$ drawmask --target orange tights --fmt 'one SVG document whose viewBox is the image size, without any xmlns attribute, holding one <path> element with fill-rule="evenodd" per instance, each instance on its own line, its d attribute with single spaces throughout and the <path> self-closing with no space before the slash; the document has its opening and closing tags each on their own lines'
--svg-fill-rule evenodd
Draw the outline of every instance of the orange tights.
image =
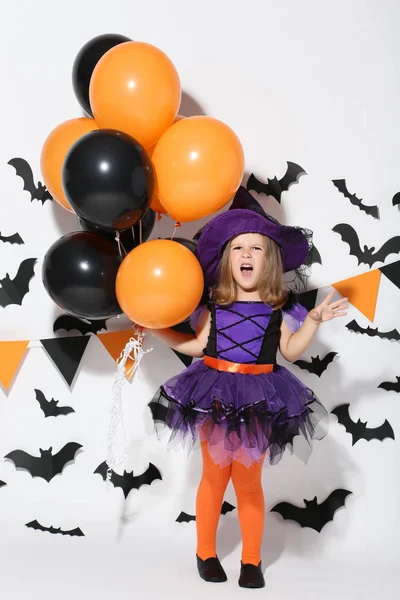
<svg viewBox="0 0 400 600">
<path fill-rule="evenodd" d="M 215 464 L 211 458 L 207 449 L 208 443 L 203 441 L 201 445 L 203 460 L 203 471 L 197 494 L 196 505 L 197 555 L 203 560 L 216 556 L 216 537 L 218 524 L 225 491 L 231 477 L 237 498 L 239 519 L 242 536 L 242 562 L 258 565 L 261 560 L 260 556 L 265 514 L 264 497 L 261 483 L 262 463 L 255 463 L 249 468 L 234 460 L 230 466 L 222 468 Z"/>
</svg>

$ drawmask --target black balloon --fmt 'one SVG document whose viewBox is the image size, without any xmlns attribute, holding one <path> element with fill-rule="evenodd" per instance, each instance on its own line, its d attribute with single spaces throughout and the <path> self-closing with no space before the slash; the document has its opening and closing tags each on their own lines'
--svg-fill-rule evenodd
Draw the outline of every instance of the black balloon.
<svg viewBox="0 0 400 600">
<path fill-rule="evenodd" d="M 65 158 L 62 176 L 64 192 L 71 206 L 80 218 L 106 231 L 121 230 L 130 228 L 139 221 L 148 208 L 153 191 L 154 179 L 152 164 L 144 148 L 127 134 L 114 130 L 103 129 L 91 132 L 81 137 L 72 147 Z"/>
<path fill-rule="evenodd" d="M 49 249 L 44 258 L 42 269 L 42 277 L 44 286 L 50 296 L 58 306 L 67 312 L 78 317 L 89 319 L 100 319 L 112 317 L 122 313 L 116 298 L 115 287 L 116 275 L 122 260 L 116 245 L 93 233 L 81 232 L 74 232 L 66 235 L 57 240 Z"/>
<path fill-rule="evenodd" d="M 156 218 L 156 214 L 153 210 L 148 209 L 139 222 L 134 225 L 132 229 L 126 230 L 120 232 L 120 241 L 122 245 L 122 249 L 127 253 L 140 244 L 148 239 L 153 229 Z M 106 239 L 115 243 L 116 232 L 110 232 L 104 231 L 93 225 L 84 221 L 83 219 L 79 219 L 80 226 L 83 231 L 87 231 L 95 233 Z"/>
<path fill-rule="evenodd" d="M 72 72 L 72 81 L 75 94 L 79 103 L 83 109 L 89 116 L 94 117 L 90 106 L 89 97 L 89 86 L 91 77 L 94 69 L 101 57 L 110 49 L 124 42 L 133 41 L 126 36 L 115 34 L 105 34 L 96 37 L 87 42 L 81 49 L 77 55 L 74 62 Z"/>
<path fill-rule="evenodd" d="M 186 238 L 175 237 L 171 240 L 181 244 L 190 250 L 195 254 L 196 252 L 197 246 L 197 242 L 193 240 L 186 239 Z M 169 239 L 171 238 L 166 238 Z"/>
<path fill-rule="evenodd" d="M 200 236 L 204 229 L 207 224 L 207 223 L 201 227 L 195 234 L 193 237 L 193 240 L 197 242 L 199 240 Z"/>
</svg>

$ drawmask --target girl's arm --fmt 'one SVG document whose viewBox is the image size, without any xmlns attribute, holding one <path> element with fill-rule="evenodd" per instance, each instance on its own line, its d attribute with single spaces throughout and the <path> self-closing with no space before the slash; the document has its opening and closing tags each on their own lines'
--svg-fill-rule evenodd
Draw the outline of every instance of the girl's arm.
<svg viewBox="0 0 400 600">
<path fill-rule="evenodd" d="M 333 290 L 322 303 L 309 312 L 303 324 L 293 335 L 287 326 L 283 321 L 281 327 L 281 333 L 279 349 L 282 355 L 287 361 L 292 362 L 298 359 L 309 346 L 321 323 L 348 314 L 342 310 L 348 308 L 347 302 L 347 298 L 343 298 L 335 302 L 331 303 L 330 302 L 336 290 Z"/>
<path fill-rule="evenodd" d="M 145 329 L 146 332 L 160 339 L 170 346 L 173 349 L 183 354 L 200 358 L 204 356 L 203 349 L 206 347 L 210 331 L 211 321 L 211 316 L 210 311 L 205 307 L 200 316 L 196 329 L 195 335 L 186 333 L 178 332 L 170 328 L 162 329 Z"/>
<path fill-rule="evenodd" d="M 281 327 L 281 333 L 279 349 L 283 357 L 289 362 L 293 362 L 299 358 L 309 346 L 319 326 L 319 322 L 314 320 L 308 314 L 303 324 L 297 332 L 292 334 L 286 323 L 282 322 Z"/>
</svg>

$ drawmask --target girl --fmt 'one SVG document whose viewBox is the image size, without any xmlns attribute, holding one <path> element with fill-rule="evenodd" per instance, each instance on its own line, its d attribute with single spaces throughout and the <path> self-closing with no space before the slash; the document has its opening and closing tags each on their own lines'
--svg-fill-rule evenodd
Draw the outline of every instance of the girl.
<svg viewBox="0 0 400 600">
<path fill-rule="evenodd" d="M 238 191 L 230 209 L 212 219 L 201 232 L 196 253 L 203 269 L 207 288 L 211 289 L 209 302 L 201 311 L 194 336 L 169 329 L 149 330 L 179 352 L 204 359 L 196 362 L 161 386 L 156 400 L 160 404 L 162 419 L 172 430 L 171 438 L 179 435 L 192 441 L 200 438 L 203 462 L 203 471 L 196 498 L 197 564 L 200 577 L 207 581 L 222 582 L 228 580 L 216 553 L 216 533 L 225 490 L 231 478 L 237 497 L 239 518 L 243 542 L 239 586 L 249 588 L 264 587 L 260 553 L 264 524 L 264 500 L 261 482 L 262 465 L 265 460 L 274 465 L 288 446 L 291 450 L 294 436 L 301 434 L 310 442 L 316 435 L 316 425 L 327 413 L 312 391 L 284 367 L 276 363 L 277 348 L 286 360 L 294 361 L 307 349 L 321 323 L 346 314 L 346 299 L 330 302 L 334 292 L 308 314 L 283 288 L 283 273 L 300 267 L 306 260 L 309 250 L 307 237 L 301 229 L 281 225 L 266 214 L 250 194 L 242 186 Z"/>
</svg>

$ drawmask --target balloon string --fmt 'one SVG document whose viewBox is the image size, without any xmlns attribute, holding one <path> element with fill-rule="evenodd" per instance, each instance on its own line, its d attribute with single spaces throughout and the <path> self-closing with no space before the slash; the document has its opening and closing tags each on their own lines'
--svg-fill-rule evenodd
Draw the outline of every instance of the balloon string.
<svg viewBox="0 0 400 600">
<path fill-rule="evenodd" d="M 110 408 L 110 420 L 108 432 L 107 459 L 106 460 L 107 468 L 106 481 L 109 487 L 113 469 L 117 466 L 125 461 L 127 454 L 127 443 L 123 418 L 122 399 L 122 387 L 136 371 L 144 355 L 153 349 L 143 350 L 143 340 L 145 335 L 142 328 L 134 324 L 133 327 L 133 336 L 126 345 L 117 361 L 117 369 L 114 375 L 112 390 L 112 400 Z M 116 434 L 119 427 L 122 429 L 124 441 L 124 451 L 116 458 L 114 450 Z M 132 366 L 126 372 L 125 365 L 129 357 L 133 362 Z"/>
<path fill-rule="evenodd" d="M 122 245 L 120 239 L 120 232 L 118 231 L 116 231 L 115 239 L 117 243 L 119 252 L 121 258 L 123 258 L 122 254 L 121 245 Z"/>
<path fill-rule="evenodd" d="M 142 222 L 140 219 L 139 224 L 139 244 L 142 244 L 143 239 L 142 238 Z"/>
<path fill-rule="evenodd" d="M 177 228 L 181 227 L 181 223 L 178 221 L 177 221 L 174 226 L 174 228 L 173 232 L 171 236 L 171 239 L 172 241 L 176 233 Z"/>
<path fill-rule="evenodd" d="M 134 247 L 136 247 L 136 242 L 135 229 L 133 225 L 131 229 L 132 230 L 132 234 L 133 238 Z"/>
<path fill-rule="evenodd" d="M 124 254 L 126 256 L 128 253 L 125 248 L 123 244 L 122 245 L 122 241 L 120 241 L 120 244 Z"/>
</svg>

